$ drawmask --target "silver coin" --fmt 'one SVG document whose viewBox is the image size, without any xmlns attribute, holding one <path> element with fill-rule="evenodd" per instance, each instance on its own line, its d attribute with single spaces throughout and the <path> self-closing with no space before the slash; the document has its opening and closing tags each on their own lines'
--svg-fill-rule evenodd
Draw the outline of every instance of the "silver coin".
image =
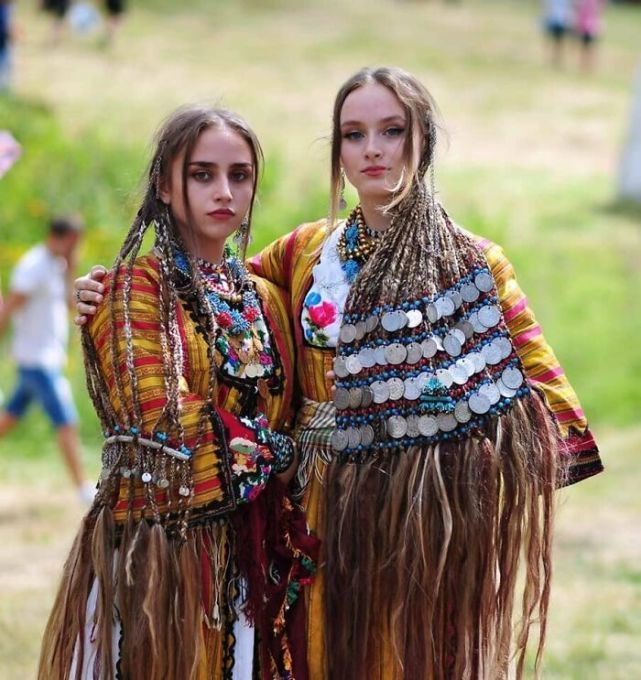
<svg viewBox="0 0 641 680">
<path fill-rule="evenodd" d="M 436 417 L 427 414 L 419 417 L 418 424 L 419 431 L 422 436 L 429 437 L 435 435 L 438 431 L 438 425 Z"/>
<path fill-rule="evenodd" d="M 334 359 L 333 368 L 335 375 L 340 378 L 345 378 L 349 373 L 346 367 L 346 358 L 343 356 L 339 356 Z"/>
<path fill-rule="evenodd" d="M 507 367 L 502 373 L 501 378 L 506 387 L 516 390 L 521 387 L 524 381 L 523 373 L 518 368 L 512 367 Z"/>
<path fill-rule="evenodd" d="M 421 394 L 422 389 L 417 378 L 412 377 L 405 379 L 404 384 L 404 397 L 408 400 L 413 401 L 419 398 Z"/>
<path fill-rule="evenodd" d="M 488 343 L 482 347 L 481 352 L 485 360 L 486 364 L 490 365 L 494 365 L 498 364 L 501 360 L 501 355 L 499 349 L 492 343 Z"/>
<path fill-rule="evenodd" d="M 493 342 L 498 348 L 501 354 L 502 360 L 510 356 L 512 352 L 512 344 L 509 338 L 504 336 L 496 338 Z"/>
<path fill-rule="evenodd" d="M 485 396 L 481 394 L 477 393 L 473 393 L 469 398 L 468 402 L 470 410 L 474 413 L 481 415 L 485 414 L 490 410 L 491 406 L 490 400 Z"/>
<path fill-rule="evenodd" d="M 183 496 L 184 497 L 190 496 L 191 492 L 189 487 L 182 485 L 181 485 L 178 490 L 179 495 Z"/>
<path fill-rule="evenodd" d="M 258 377 L 258 365 L 254 363 L 246 364 L 245 369 L 244 375 L 248 378 L 252 379 Z"/>
<path fill-rule="evenodd" d="M 497 386 L 493 383 L 487 383 L 478 388 L 478 392 L 483 395 L 487 397 L 492 405 L 496 404 L 500 399 L 500 392 Z"/>
<path fill-rule="evenodd" d="M 168 479 L 164 478 L 160 478 L 157 482 L 156 484 L 159 488 L 163 489 L 167 489 L 169 487 L 170 483 Z"/>
<path fill-rule="evenodd" d="M 478 313 L 474 312 L 469 315 L 468 320 L 472 326 L 476 334 L 480 334 L 484 333 L 488 330 L 486 326 L 485 327 L 479 319 Z"/>
<path fill-rule="evenodd" d="M 474 364 L 474 368 L 476 373 L 480 373 L 482 371 L 486 368 L 486 363 L 484 358 L 481 352 L 477 351 L 469 354 L 468 357 L 472 359 Z"/>
<path fill-rule="evenodd" d="M 443 339 L 443 345 L 446 352 L 451 356 L 459 356 L 462 350 L 461 343 L 456 336 L 448 333 Z"/>
<path fill-rule="evenodd" d="M 387 365 L 386 350 L 386 346 L 378 346 L 374 351 L 375 359 L 377 364 L 383 366 Z"/>
<path fill-rule="evenodd" d="M 149 472 L 143 472 L 141 476 L 141 481 L 144 483 L 148 483 L 152 481 L 152 474 Z"/>
<path fill-rule="evenodd" d="M 397 343 L 393 343 L 386 348 L 385 355 L 388 362 L 393 365 L 397 365 L 404 362 L 407 356 L 407 351 L 404 345 Z"/>
<path fill-rule="evenodd" d="M 386 381 L 381 380 L 377 380 L 370 385 L 370 387 L 373 392 L 373 399 L 374 403 L 379 404 L 385 403 L 389 398 L 389 388 Z"/>
<path fill-rule="evenodd" d="M 460 289 L 460 293 L 463 300 L 467 303 L 471 303 L 477 300 L 479 296 L 479 290 L 473 283 L 469 282 L 462 285 Z"/>
<path fill-rule="evenodd" d="M 408 325 L 409 328 L 415 328 L 419 326 L 422 322 L 423 318 L 421 311 L 417 309 L 407 311 Z"/>
<path fill-rule="evenodd" d="M 407 427 L 407 436 L 414 438 L 420 436 L 419 421 L 419 417 L 416 415 L 410 415 L 406 417 Z"/>
<path fill-rule="evenodd" d="M 466 373 L 468 378 L 472 376 L 475 371 L 475 367 L 473 359 L 468 355 L 457 360 L 456 365 L 460 366 Z"/>
<path fill-rule="evenodd" d="M 362 371 L 362 366 L 359 359 L 358 354 L 354 354 L 346 357 L 346 367 L 348 371 L 351 375 L 356 375 Z"/>
<path fill-rule="evenodd" d="M 355 324 L 355 333 L 356 337 L 355 339 L 359 341 L 362 340 L 366 333 L 366 325 L 364 321 L 360 321 Z"/>
<path fill-rule="evenodd" d="M 355 427 L 351 427 L 347 429 L 348 444 L 349 448 L 355 448 L 359 446 L 361 442 L 361 436 L 360 429 Z"/>
<path fill-rule="evenodd" d="M 341 328 L 339 334 L 339 338 L 341 342 L 348 344 L 352 343 L 356 337 L 356 330 L 354 325 L 350 324 L 344 324 Z"/>
<path fill-rule="evenodd" d="M 362 400 L 362 390 L 356 387 L 349 390 L 349 408 L 355 410 L 353 409 L 357 409 L 361 406 Z"/>
<path fill-rule="evenodd" d="M 453 414 L 446 414 L 442 413 L 437 416 L 437 423 L 440 430 L 444 432 L 450 432 L 454 430 L 458 425 L 458 424 Z"/>
<path fill-rule="evenodd" d="M 448 369 L 438 369 L 436 372 L 436 376 L 439 381 L 447 388 L 451 387 L 453 383 L 453 378 L 451 374 Z"/>
<path fill-rule="evenodd" d="M 421 392 L 427 384 L 431 378 L 435 377 L 433 372 L 425 371 L 416 376 L 415 380 Z"/>
<path fill-rule="evenodd" d="M 331 444 L 334 451 L 340 452 L 346 449 L 349 443 L 347 432 L 345 430 L 337 429 L 332 433 L 331 440 Z"/>
<path fill-rule="evenodd" d="M 449 329 L 449 334 L 452 335 L 457 338 L 461 345 L 465 344 L 466 338 L 464 332 L 460 329 L 456 327 Z"/>
<path fill-rule="evenodd" d="M 467 370 L 458 364 L 452 364 L 448 369 L 449 372 L 453 379 L 454 383 L 461 385 L 466 384 L 468 377 Z"/>
<path fill-rule="evenodd" d="M 386 312 L 381 319 L 381 324 L 386 331 L 391 333 L 396 331 L 400 328 L 399 324 L 399 320 L 396 312 Z"/>
<path fill-rule="evenodd" d="M 379 320 L 378 316 L 374 315 L 370 315 L 365 321 L 366 331 L 367 333 L 371 333 L 378 326 Z"/>
<path fill-rule="evenodd" d="M 444 351 L 443 342 L 443 340 L 440 335 L 434 335 L 433 337 L 437 347 L 438 351 Z"/>
<path fill-rule="evenodd" d="M 429 303 L 426 308 L 426 315 L 428 320 L 430 324 L 434 324 L 440 319 L 440 315 L 439 311 L 434 303 Z"/>
<path fill-rule="evenodd" d="M 374 398 L 374 394 L 370 386 L 364 386 L 361 390 L 362 393 L 361 398 L 361 408 L 368 408 L 372 403 Z"/>
<path fill-rule="evenodd" d="M 395 439 L 399 439 L 405 436 L 407 432 L 407 423 L 404 417 L 398 415 L 394 415 L 387 419 L 387 431 L 391 437 Z"/>
<path fill-rule="evenodd" d="M 434 303 L 438 312 L 440 317 L 447 316 L 453 314 L 455 310 L 454 302 L 449 298 L 443 296 L 436 299 Z"/>
<path fill-rule="evenodd" d="M 453 289 L 446 292 L 445 296 L 452 300 L 454 306 L 456 310 L 461 306 L 463 302 L 463 298 L 458 290 Z"/>
<path fill-rule="evenodd" d="M 438 352 L 438 348 L 433 336 L 422 341 L 421 345 L 422 353 L 423 357 L 428 359 L 433 357 Z"/>
<path fill-rule="evenodd" d="M 463 333 L 466 340 L 470 339 L 474 333 L 474 329 L 472 325 L 469 321 L 463 320 L 456 324 L 456 328 L 458 329 Z"/>
<path fill-rule="evenodd" d="M 423 356 L 422 346 L 420 344 L 413 342 L 406 346 L 407 351 L 407 355 L 406 362 L 411 365 L 415 364 L 419 362 Z"/>
<path fill-rule="evenodd" d="M 508 388 L 503 382 L 501 377 L 495 381 L 500 393 L 502 397 L 510 398 L 514 397 L 517 393 L 517 389 Z"/>
<path fill-rule="evenodd" d="M 405 328 L 408 324 L 409 320 L 406 314 L 403 310 L 399 310 L 395 312 L 397 317 L 398 323 L 398 328 L 399 330 Z"/>
<path fill-rule="evenodd" d="M 372 426 L 368 424 L 360 427 L 361 444 L 366 447 L 369 447 L 373 443 L 375 438 L 375 434 L 374 430 Z"/>
<path fill-rule="evenodd" d="M 389 400 L 398 400 L 403 396 L 404 392 L 404 382 L 402 379 L 395 377 L 387 380 L 387 384 L 389 389 Z"/>
<path fill-rule="evenodd" d="M 362 367 L 365 368 L 369 368 L 373 367 L 376 363 L 375 350 L 370 347 L 362 347 L 358 353 L 358 357 Z"/>
<path fill-rule="evenodd" d="M 493 289 L 494 283 L 493 279 L 490 273 L 486 271 L 482 271 L 475 276 L 474 283 L 478 290 L 482 292 L 489 292 Z"/>
<path fill-rule="evenodd" d="M 338 410 L 343 410 L 349 407 L 349 390 L 340 387 L 335 390 L 333 400 L 334 404 Z"/>
<path fill-rule="evenodd" d="M 500 322 L 501 314 L 497 306 L 493 305 L 486 305 L 479 310 L 478 315 L 479 320 L 485 327 L 491 328 L 495 326 Z"/>
<path fill-rule="evenodd" d="M 463 400 L 458 402 L 455 407 L 454 416 L 459 423 L 468 423 L 472 416 L 472 413 L 467 402 Z"/>
</svg>

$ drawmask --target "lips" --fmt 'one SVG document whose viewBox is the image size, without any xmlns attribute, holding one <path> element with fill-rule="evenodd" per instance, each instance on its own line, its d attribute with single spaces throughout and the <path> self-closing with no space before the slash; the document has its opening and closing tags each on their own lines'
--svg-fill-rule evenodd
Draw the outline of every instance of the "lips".
<svg viewBox="0 0 641 680">
<path fill-rule="evenodd" d="M 223 208 L 207 213 L 210 217 L 217 219 L 227 219 L 231 217 L 235 214 L 232 210 Z"/>
<path fill-rule="evenodd" d="M 382 175 L 386 173 L 387 168 L 383 166 L 368 166 L 361 172 L 371 177 L 377 177 Z"/>
</svg>

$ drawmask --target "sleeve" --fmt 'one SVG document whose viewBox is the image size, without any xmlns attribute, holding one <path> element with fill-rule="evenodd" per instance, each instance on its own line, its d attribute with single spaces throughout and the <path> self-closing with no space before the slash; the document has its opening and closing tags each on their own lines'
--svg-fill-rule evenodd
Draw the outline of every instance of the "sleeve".
<svg viewBox="0 0 641 680">
<path fill-rule="evenodd" d="M 571 456 L 569 483 L 573 483 L 601 472 L 603 467 L 597 446 L 578 398 L 550 346 L 547 342 L 524 293 L 519 286 L 513 267 L 498 245 L 487 242 L 483 247 L 497 286 L 501 307 L 516 350 L 522 362 L 529 382 L 540 390 L 549 409 L 556 421 L 564 441 L 566 453 Z"/>
<path fill-rule="evenodd" d="M 19 261 L 12 273 L 10 283 L 10 291 L 29 296 L 35 294 L 42 284 L 42 268 L 36 266 L 32 257 L 27 256 Z"/>
<path fill-rule="evenodd" d="M 213 404 L 191 390 L 185 365 L 187 360 L 183 341 L 183 365 L 179 382 L 179 431 L 166 427 L 165 409 L 168 403 L 168 387 L 162 355 L 168 350 L 163 347 L 159 306 L 159 273 L 153 265 L 136 265 L 133 270 L 129 308 L 130 312 L 132 361 L 129 366 L 127 359 L 123 301 L 124 269 L 119 273 L 115 285 L 115 303 L 101 305 L 88 330 L 95 347 L 100 369 L 107 387 L 109 401 L 116 417 L 113 426 L 121 431 L 133 431 L 138 437 L 161 442 L 190 456 L 196 504 L 201 505 L 217 502 L 224 509 L 256 497 L 278 464 L 270 448 L 270 432 L 264 419 L 239 418 Z M 121 389 L 114 371 L 111 348 L 111 324 L 117 329 L 117 365 Z M 136 409 L 132 389 L 135 384 L 139 407 Z"/>
</svg>

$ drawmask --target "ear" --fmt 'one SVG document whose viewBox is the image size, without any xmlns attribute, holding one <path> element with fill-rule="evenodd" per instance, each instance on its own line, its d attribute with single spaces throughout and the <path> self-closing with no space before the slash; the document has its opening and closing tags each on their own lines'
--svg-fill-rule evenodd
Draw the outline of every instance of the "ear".
<svg viewBox="0 0 641 680">
<path fill-rule="evenodd" d="M 171 202 L 170 198 L 171 198 L 169 181 L 165 180 L 159 182 L 158 191 L 158 195 L 160 199 L 165 205 L 169 206 Z"/>
</svg>

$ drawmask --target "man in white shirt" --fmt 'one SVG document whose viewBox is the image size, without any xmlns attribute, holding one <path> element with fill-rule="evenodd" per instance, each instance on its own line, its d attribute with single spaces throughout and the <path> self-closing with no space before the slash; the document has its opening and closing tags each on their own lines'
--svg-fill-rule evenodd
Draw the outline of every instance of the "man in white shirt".
<svg viewBox="0 0 641 680">
<path fill-rule="evenodd" d="M 71 302 L 70 295 L 76 249 L 82 234 L 82 224 L 76 217 L 61 217 L 53 220 L 46 240 L 29 250 L 18 262 L 12 274 L 9 293 L 5 302 L 0 305 L 0 334 L 13 322 L 12 354 L 18 369 L 17 385 L 4 410 L 0 415 L 0 437 L 14 427 L 34 400 L 39 402 L 56 429 L 58 443 L 81 500 L 88 502 L 94 497 L 94 487 L 85 478 L 82 466 L 76 412 L 69 382 L 62 372 L 65 363 L 68 335 L 68 309 Z"/>
</svg>

